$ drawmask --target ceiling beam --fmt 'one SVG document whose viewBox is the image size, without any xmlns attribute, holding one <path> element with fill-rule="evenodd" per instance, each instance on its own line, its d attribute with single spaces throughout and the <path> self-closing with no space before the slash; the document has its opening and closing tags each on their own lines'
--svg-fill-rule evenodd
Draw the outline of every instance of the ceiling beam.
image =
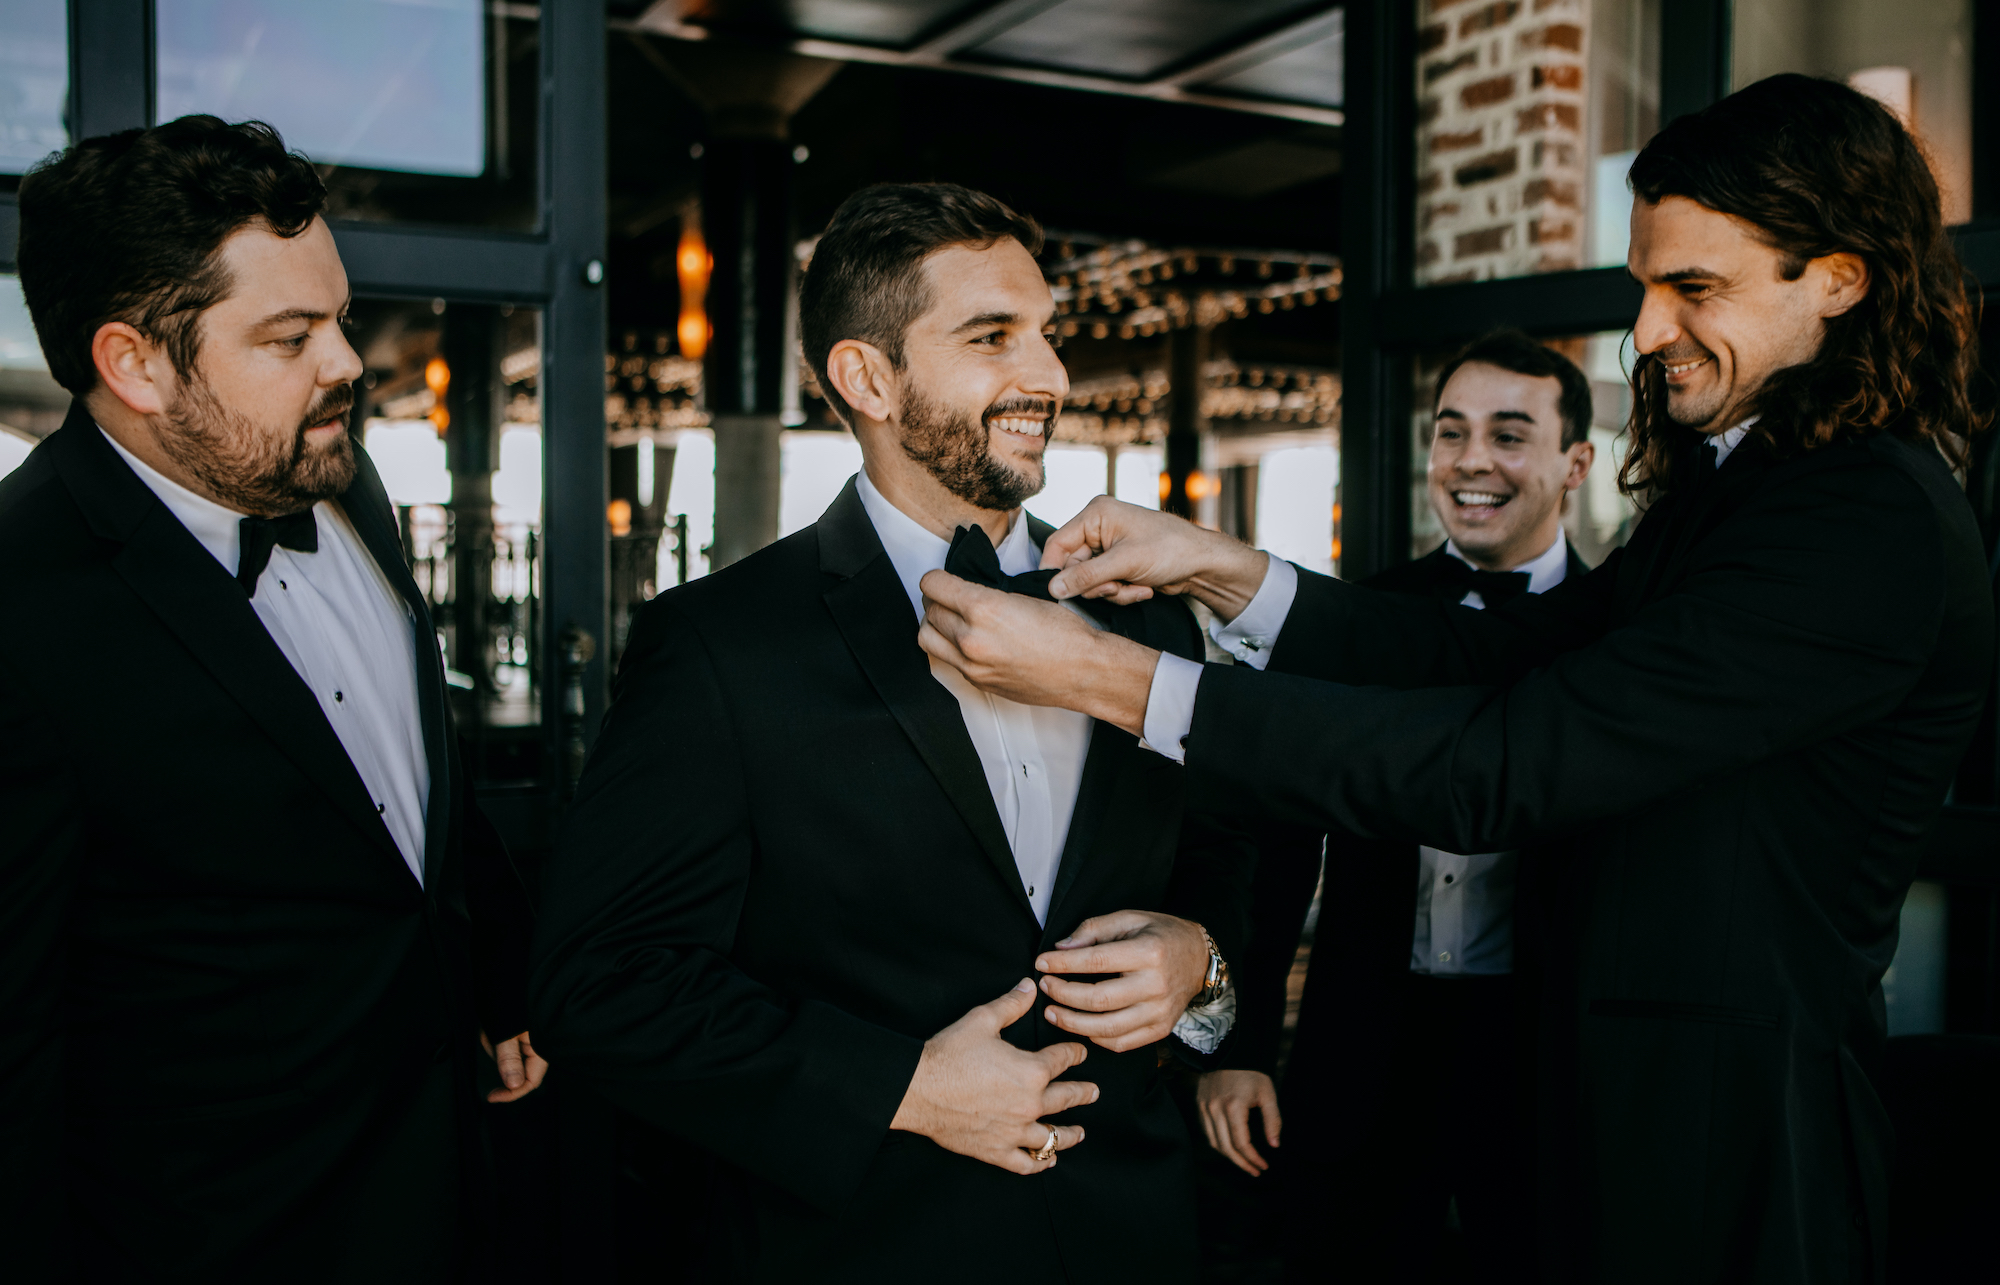
<svg viewBox="0 0 2000 1285">
<path fill-rule="evenodd" d="M 1225 78 L 1342 32 L 1344 28 L 1344 7 L 1334 7 L 1266 35 L 1207 58 L 1156 80 L 1153 84 L 1181 86 L 1198 85 Z"/>
<path fill-rule="evenodd" d="M 1000 0 L 954 22 L 908 51 L 910 57 L 926 60 L 941 60 L 976 46 L 1060 4 L 1063 0 Z"/>
<path fill-rule="evenodd" d="M 1056 88 L 1227 110 L 1335 127 L 1344 124 L 1345 113 L 1338 109 L 1185 89 L 1179 75 L 1147 83 L 1077 72 L 964 61 L 949 57 L 951 51 L 982 40 L 1051 6 L 1059 0 L 1005 0 L 1000 4 L 909 51 L 823 39 L 801 38 L 775 41 L 773 47 L 797 54 L 852 62 L 943 71 Z M 707 28 L 682 20 L 683 0 L 657 0 L 634 20 L 610 20 L 611 29 L 635 31 L 677 40 L 707 40 L 713 35 Z M 1287 44 L 1265 56 L 1272 56 L 1299 46 Z M 1259 46 L 1295 30 L 1257 40 Z M 1320 15 L 1302 25 L 1324 21 L 1327 15 Z M 1005 27 L 999 23 L 1002 13 L 1009 17 Z"/>
</svg>

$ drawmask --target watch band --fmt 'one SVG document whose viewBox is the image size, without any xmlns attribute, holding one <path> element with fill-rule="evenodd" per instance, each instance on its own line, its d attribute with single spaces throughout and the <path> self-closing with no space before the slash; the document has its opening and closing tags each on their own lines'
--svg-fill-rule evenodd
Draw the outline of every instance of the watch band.
<svg viewBox="0 0 2000 1285">
<path fill-rule="evenodd" d="M 1226 991 L 1229 983 L 1229 969 L 1205 926 L 1197 924 L 1209 953 L 1209 962 L 1203 981 L 1203 986 L 1190 1003 L 1190 1007 L 1205 1007 L 1218 1001 Z"/>
</svg>

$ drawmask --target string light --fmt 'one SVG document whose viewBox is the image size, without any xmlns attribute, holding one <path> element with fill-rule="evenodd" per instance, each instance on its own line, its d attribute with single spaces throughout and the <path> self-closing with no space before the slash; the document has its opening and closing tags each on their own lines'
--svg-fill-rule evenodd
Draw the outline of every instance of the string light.
<svg viewBox="0 0 2000 1285">
<path fill-rule="evenodd" d="M 1213 325 L 1225 320 L 1338 301 L 1343 275 L 1338 258 L 1326 254 L 1208 250 L 1186 247 L 1164 248 L 1137 240 L 1106 243 L 1078 254 L 1072 241 L 1063 242 L 1059 259 L 1046 269 L 1065 336 L 1078 334 L 1067 319 L 1092 314 L 1117 318 L 1116 329 L 1120 338 L 1148 337 L 1193 325 Z M 1255 261 L 1256 285 L 1188 282 L 1212 264 L 1211 278 L 1232 277 L 1241 258 Z M 1106 323 L 1101 333 L 1095 324 L 1087 333 L 1096 338 L 1108 338 L 1113 325 Z"/>
</svg>

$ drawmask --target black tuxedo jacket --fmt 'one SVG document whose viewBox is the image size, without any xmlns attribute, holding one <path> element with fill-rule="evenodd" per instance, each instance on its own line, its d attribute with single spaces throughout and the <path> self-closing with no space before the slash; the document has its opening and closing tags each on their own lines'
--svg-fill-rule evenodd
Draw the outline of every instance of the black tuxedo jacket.
<svg viewBox="0 0 2000 1285">
<path fill-rule="evenodd" d="M 1550 1172 L 1543 1264 L 1553 1277 L 1625 1283 L 1742 1279 L 1773 1283 L 1880 1278 L 1890 1129 L 1870 1077 L 1885 1031 L 1879 980 L 1894 954 L 1899 909 L 1919 851 L 1980 711 L 1993 661 L 1993 606 L 1971 507 L 1935 452 L 1883 435 L 1778 461 L 1753 436 L 1716 472 L 1653 506 L 1626 548 L 1582 580 L 1484 612 L 1409 600 L 1307 575 L 1266 673 L 1210 667 L 1200 685 L 1189 748 L 1191 805 L 1227 803 L 1367 836 L 1472 853 L 1559 839 L 1574 859 L 1559 888 L 1565 931 L 1546 964 L 1562 1000 L 1546 1035 L 1542 1157 Z"/>
<path fill-rule="evenodd" d="M 1095 724 L 1046 928 L 1036 922 L 956 698 L 933 677 L 907 594 L 851 483 L 817 523 L 714 575 L 661 595 L 638 615 L 615 696 L 545 882 L 531 987 L 536 1036 L 552 1060 L 628 1109 L 718 1156 L 724 1172 L 707 1279 L 774 1281 L 1194 1280 L 1193 1193 L 1184 1129 L 1162 1083 L 1156 1047 L 1119 1054 L 1094 1046 L 1072 1075 L 1100 1085 L 1101 1099 L 1062 1118 L 1086 1126 L 1088 1138 L 1050 1171 L 1025 1179 L 888 1128 L 912 1077 L 923 1040 L 1033 973 L 1033 958 L 1093 914 L 1170 906 L 1207 924 L 1225 953 L 1241 945 L 1250 853 L 1238 840 L 1182 824 L 1182 769 L 1109 724 Z M 1115 626 L 1153 646 L 1199 658 L 1200 634 L 1184 605 L 1163 599 L 1119 612 Z M 1072 1038 L 1043 1021 L 1040 1004 L 1005 1035 L 1026 1049 Z"/>
<path fill-rule="evenodd" d="M 1368 1051 L 1384 1047 L 1399 1010 L 1409 964 L 1420 862 L 1416 844 L 1322 832 L 1309 826 L 1268 824 L 1256 831 L 1258 858 L 1251 899 L 1251 941 L 1232 974 L 1238 989 L 1238 1026 L 1209 1064 L 1213 1068 L 1252 1069 L 1276 1076 L 1290 970 L 1324 857 L 1326 889 L 1290 1064 L 1301 1078 L 1286 1080 L 1284 1113 L 1295 1145 L 1303 1135 L 1353 1135 L 1364 1125 L 1355 1107 L 1385 1093 L 1388 1064 Z M 1454 568 L 1463 565 L 1440 547 L 1362 582 L 1366 587 L 1449 604 L 1461 602 L 1467 587 Z M 1515 972 L 1531 975 L 1542 923 L 1534 899 L 1551 855 L 1531 844 L 1517 866 Z M 1565 582 L 1582 578 L 1591 569 L 1569 545 Z M 1524 1023 L 1533 1020 L 1532 981 L 1520 988 Z"/>
<path fill-rule="evenodd" d="M 90 1280 L 441 1280 L 460 1248 L 461 1112 L 471 1110 L 477 1026 L 510 1036 L 525 1027 L 526 900 L 458 768 L 430 620 L 400 554 L 391 507 L 366 456 L 341 505 L 418 620 L 419 685 L 431 774 L 425 884 L 415 880 L 311 692 L 269 636 L 237 583 L 130 470 L 80 406 L 0 487 L 0 597 L 9 614 L 0 642 L 0 997 L 11 1035 L 0 1047 L 0 1212 L 13 1280 L 49 1280 L 66 1270 Z"/>
</svg>

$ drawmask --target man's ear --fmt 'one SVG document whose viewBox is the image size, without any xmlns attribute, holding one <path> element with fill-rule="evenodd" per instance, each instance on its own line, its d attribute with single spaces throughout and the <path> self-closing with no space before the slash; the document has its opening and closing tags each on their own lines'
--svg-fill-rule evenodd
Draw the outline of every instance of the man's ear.
<svg viewBox="0 0 2000 1285">
<path fill-rule="evenodd" d="M 859 418 L 886 423 L 900 410 L 900 386 L 893 367 L 881 350 L 865 341 L 848 339 L 836 343 L 827 356 L 827 379 Z"/>
<path fill-rule="evenodd" d="M 91 355 L 102 387 L 130 410 L 141 415 L 163 415 L 173 403 L 177 376 L 163 349 L 128 323 L 108 321 L 98 329 L 91 344 Z"/>
<path fill-rule="evenodd" d="M 1844 314 L 1866 297 L 1871 277 L 1866 263 L 1858 254 L 1842 251 L 1813 260 L 1810 267 L 1823 275 L 1825 295 L 1820 309 L 1821 317 L 1828 318 Z"/>
<path fill-rule="evenodd" d="M 1572 445 L 1567 450 L 1570 460 L 1570 467 L 1563 484 L 1566 492 L 1575 490 L 1583 484 L 1594 462 L 1594 445 L 1586 439 Z"/>
</svg>

